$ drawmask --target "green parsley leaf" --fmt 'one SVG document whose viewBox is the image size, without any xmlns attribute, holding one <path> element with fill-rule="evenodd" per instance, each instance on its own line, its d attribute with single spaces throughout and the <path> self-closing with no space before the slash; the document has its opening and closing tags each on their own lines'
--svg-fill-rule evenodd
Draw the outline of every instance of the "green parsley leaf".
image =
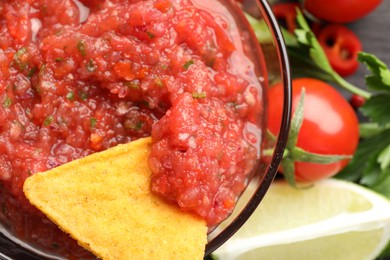
<svg viewBox="0 0 390 260">
<path fill-rule="evenodd" d="M 365 103 L 360 109 L 365 116 L 369 117 L 372 121 L 376 122 L 380 125 L 385 125 L 385 124 L 390 122 L 390 93 L 380 93 L 374 95 L 365 102 Z"/>
<path fill-rule="evenodd" d="M 150 39 L 153 39 L 155 36 L 152 32 L 148 31 L 146 31 L 146 33 Z"/>
<path fill-rule="evenodd" d="M 194 61 L 192 60 L 190 60 L 186 62 L 183 66 L 184 69 L 187 70 L 188 70 L 190 66 L 194 64 Z"/>
<path fill-rule="evenodd" d="M 378 157 L 378 162 L 380 165 L 381 170 L 383 170 L 390 169 L 390 143 L 386 148 L 382 150 Z"/>
<path fill-rule="evenodd" d="M 71 101 L 75 100 L 74 99 L 74 93 L 75 92 L 71 91 L 67 93 L 66 98 Z"/>
<path fill-rule="evenodd" d="M 86 69 L 90 72 L 94 72 L 96 69 L 96 67 L 94 61 L 91 59 L 89 59 L 86 65 Z"/>
<path fill-rule="evenodd" d="M 38 68 L 34 67 L 30 69 L 28 73 L 27 77 L 30 78 L 36 73 L 37 69 Z"/>
<path fill-rule="evenodd" d="M 358 54 L 358 58 L 359 62 L 365 64 L 372 74 L 367 76 L 366 77 L 366 84 L 369 89 L 376 91 L 386 91 L 390 92 L 390 71 L 385 63 L 384 63 L 374 55 L 372 54 L 362 52 Z"/>
<path fill-rule="evenodd" d="M 144 122 L 142 121 L 138 121 L 135 123 L 127 123 L 125 124 L 125 128 L 132 130 L 139 131 L 137 130 L 141 130 L 144 124 Z"/>
<path fill-rule="evenodd" d="M 86 56 L 86 47 L 84 41 L 80 40 L 77 44 L 77 48 L 80 54 L 84 57 Z"/>
<path fill-rule="evenodd" d="M 47 65 L 46 64 L 42 64 L 42 65 L 39 70 L 38 74 L 40 75 L 38 76 L 43 76 L 45 73 Z"/>
<path fill-rule="evenodd" d="M 162 82 L 161 78 L 157 78 L 159 77 L 155 78 L 154 83 L 159 87 L 163 87 L 164 85 L 163 80 Z"/>
<path fill-rule="evenodd" d="M 27 53 L 27 48 L 25 47 L 21 47 L 16 51 L 14 55 L 13 60 L 18 67 L 19 69 L 23 71 L 27 66 L 28 65 L 24 58 L 23 58 L 26 53 Z"/>
<path fill-rule="evenodd" d="M 83 100 L 87 100 L 88 98 L 88 94 L 84 92 L 80 93 L 80 98 Z"/>
<path fill-rule="evenodd" d="M 260 43 L 266 44 L 267 43 L 271 43 L 272 45 L 273 39 L 273 38 L 268 26 L 264 20 L 259 20 L 247 14 L 246 13 L 246 17 L 247 19 L 254 31 L 257 39 Z"/>
<path fill-rule="evenodd" d="M 194 92 L 193 94 L 192 92 L 192 97 L 196 99 L 201 99 L 206 98 L 207 95 L 206 92 Z"/>
<path fill-rule="evenodd" d="M 49 116 L 44 120 L 43 125 L 45 126 L 49 126 L 51 124 L 53 120 L 53 116 Z"/>
<path fill-rule="evenodd" d="M 91 117 L 90 120 L 90 124 L 91 128 L 94 128 L 95 127 L 97 123 L 97 119 L 93 117 Z"/>
<path fill-rule="evenodd" d="M 336 177 L 357 182 L 390 198 L 390 101 L 390 72 L 387 66 L 374 55 L 366 53 L 360 53 L 358 57 L 359 61 L 365 64 L 372 74 L 366 76 L 366 81 L 367 87 L 375 92 L 365 103 L 360 109 L 362 113 L 366 116 L 368 121 L 360 124 L 360 132 L 361 140 L 352 160 Z"/>
<path fill-rule="evenodd" d="M 4 101 L 3 104 L 3 108 L 8 108 L 12 105 L 12 101 L 10 97 L 6 96 Z"/>
<path fill-rule="evenodd" d="M 336 177 L 339 178 L 357 182 L 390 197 L 390 184 L 386 187 L 383 183 L 390 183 L 390 168 L 388 162 L 387 162 L 389 154 L 388 148 L 390 144 L 390 129 L 386 129 L 378 134 L 372 136 L 361 140 L 355 153 L 351 161 Z"/>
<path fill-rule="evenodd" d="M 138 80 L 134 80 L 129 82 L 124 82 L 124 85 L 129 88 L 132 89 L 139 89 L 140 87 L 140 82 Z"/>
<path fill-rule="evenodd" d="M 390 123 L 390 80 L 390 71 L 385 63 L 384 63 L 374 55 L 366 53 L 359 53 L 358 58 L 360 62 L 364 63 L 371 72 L 371 74 L 366 77 L 366 83 L 369 89 L 376 92 L 375 94 L 365 102 L 365 103 L 360 109 L 364 115 L 368 117 L 372 122 L 378 123 L 379 126 L 383 126 Z"/>
</svg>

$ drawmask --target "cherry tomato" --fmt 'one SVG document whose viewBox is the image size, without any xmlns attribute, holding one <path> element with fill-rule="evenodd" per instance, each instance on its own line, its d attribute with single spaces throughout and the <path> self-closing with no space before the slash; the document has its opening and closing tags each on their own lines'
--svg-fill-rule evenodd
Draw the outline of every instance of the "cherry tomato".
<svg viewBox="0 0 390 260">
<path fill-rule="evenodd" d="M 321 29 L 318 34 L 318 40 L 324 50 L 333 69 L 342 76 L 348 76 L 354 73 L 358 69 L 359 65 L 357 58 L 358 52 L 362 51 L 362 45 L 358 37 L 348 28 L 342 25 L 338 24 L 330 24 Z"/>
<path fill-rule="evenodd" d="M 346 23 L 354 21 L 359 19 L 365 16 L 374 10 L 378 6 L 379 6 L 382 0 L 322 0 L 303 0 L 303 8 L 315 17 L 319 19 L 324 20 L 331 22 Z"/>
<path fill-rule="evenodd" d="M 358 145 L 359 137 L 358 118 L 354 111 L 348 102 L 338 91 L 328 84 L 320 80 L 308 78 L 294 79 L 292 83 L 293 89 L 293 97 L 292 112 L 294 113 L 301 97 L 301 92 L 304 87 L 305 91 L 304 110 L 303 122 L 298 135 L 297 146 L 305 151 L 325 155 L 353 155 Z M 312 182 L 333 176 L 346 166 L 349 160 L 343 160 L 335 163 L 325 164 L 302 162 L 295 162 L 295 177 L 297 182 Z M 277 84 L 270 89 L 269 94 L 270 105 L 268 108 L 268 128 L 273 134 L 277 134 L 282 114 L 283 89 L 281 84 Z"/>
<path fill-rule="evenodd" d="M 365 104 L 366 100 L 364 97 L 363 97 L 355 94 L 351 96 L 350 101 L 351 106 L 355 109 L 357 109 L 361 107 Z"/>
<path fill-rule="evenodd" d="M 289 32 L 293 33 L 296 27 L 296 16 L 297 14 L 296 9 L 300 6 L 296 3 L 277 3 L 272 6 L 272 9 L 273 13 L 277 19 L 281 24 L 285 25 Z"/>
</svg>

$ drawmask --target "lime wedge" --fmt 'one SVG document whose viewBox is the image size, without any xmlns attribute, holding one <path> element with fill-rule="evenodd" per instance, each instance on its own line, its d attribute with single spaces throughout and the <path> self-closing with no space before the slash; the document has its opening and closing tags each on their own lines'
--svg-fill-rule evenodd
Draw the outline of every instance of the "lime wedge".
<svg viewBox="0 0 390 260">
<path fill-rule="evenodd" d="M 213 254 L 213 258 L 222 259 L 301 259 L 330 259 L 334 260 L 341 259 L 375 259 L 386 246 L 390 239 L 390 201 L 384 197 L 360 186 L 349 182 L 332 179 L 316 183 L 313 187 L 305 189 L 294 189 L 284 182 L 274 182 L 264 199 L 251 217 L 239 231 Z"/>
</svg>

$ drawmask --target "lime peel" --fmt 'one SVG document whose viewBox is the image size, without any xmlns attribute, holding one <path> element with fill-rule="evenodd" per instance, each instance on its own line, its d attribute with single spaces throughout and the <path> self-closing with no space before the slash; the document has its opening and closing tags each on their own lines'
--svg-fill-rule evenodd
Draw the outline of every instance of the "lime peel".
<svg viewBox="0 0 390 260">
<path fill-rule="evenodd" d="M 375 248 L 372 249 L 368 259 L 373 259 L 379 255 L 390 239 L 390 201 L 384 197 L 358 185 L 349 182 L 331 179 L 319 182 L 315 186 L 327 189 L 330 191 L 337 189 L 341 189 L 355 194 L 367 200 L 372 207 L 366 208 L 359 212 L 345 210 L 345 212 L 317 222 L 264 234 L 253 234 L 249 237 L 244 237 L 248 234 L 241 235 L 240 231 L 218 250 L 214 254 L 220 259 L 237 259 L 237 257 L 247 252 L 260 248 L 279 246 L 283 251 L 283 245 L 323 238 L 352 232 L 375 231 L 381 232 L 381 237 Z M 256 221 L 261 221 L 261 217 L 244 224 L 244 230 L 246 225 L 256 225 Z M 279 221 L 286 221 L 285 216 L 292 217 L 295 215 L 289 212 Z M 272 185 L 285 185 L 287 190 L 292 188 L 284 183 L 276 183 Z M 279 205 L 275 205 L 275 207 L 283 207 L 282 200 Z M 305 201 L 297 199 L 297 203 L 301 203 Z M 272 186 L 271 191 L 267 196 L 272 196 Z M 276 225 L 276 222 L 271 223 Z M 262 256 L 258 255 L 259 259 Z"/>
</svg>

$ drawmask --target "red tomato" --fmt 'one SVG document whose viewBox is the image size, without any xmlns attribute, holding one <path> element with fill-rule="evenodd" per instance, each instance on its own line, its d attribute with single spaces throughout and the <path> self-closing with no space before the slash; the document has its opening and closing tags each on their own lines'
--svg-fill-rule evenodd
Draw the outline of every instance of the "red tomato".
<svg viewBox="0 0 390 260">
<path fill-rule="evenodd" d="M 304 9 L 314 16 L 319 19 L 328 21 L 333 22 L 346 23 L 354 21 L 359 19 L 363 17 L 374 10 L 378 6 L 379 6 L 382 0 L 326 0 L 328 1 L 320 0 L 304 0 L 303 5 Z"/>
<path fill-rule="evenodd" d="M 366 100 L 364 97 L 354 94 L 355 95 L 352 95 L 349 102 L 350 102 L 351 106 L 355 109 L 357 109 L 361 107 L 365 104 Z"/>
<path fill-rule="evenodd" d="M 302 89 L 305 87 L 304 117 L 301 129 L 298 135 L 297 146 L 305 151 L 325 155 L 353 155 L 358 145 L 359 137 L 358 118 L 351 106 L 341 94 L 331 86 L 326 83 L 316 79 L 307 78 L 293 79 L 293 99 L 292 112 L 294 113 L 297 106 L 300 100 Z M 338 162 L 329 164 L 322 164 L 302 162 L 295 162 L 295 173 L 296 181 L 301 182 L 311 182 L 330 177 L 339 172 L 348 162 L 348 160 L 343 160 Z M 268 108 L 268 128 L 272 133 L 277 134 L 282 115 L 283 89 L 281 84 L 277 84 L 270 89 L 269 94 L 270 105 Z"/>
<path fill-rule="evenodd" d="M 342 25 L 338 24 L 330 24 L 321 29 L 318 34 L 318 40 L 324 50 L 333 69 L 342 76 L 348 76 L 354 73 L 358 69 L 359 65 L 357 58 L 359 52 L 362 51 L 362 45 L 358 37 L 348 28 Z"/>
</svg>

